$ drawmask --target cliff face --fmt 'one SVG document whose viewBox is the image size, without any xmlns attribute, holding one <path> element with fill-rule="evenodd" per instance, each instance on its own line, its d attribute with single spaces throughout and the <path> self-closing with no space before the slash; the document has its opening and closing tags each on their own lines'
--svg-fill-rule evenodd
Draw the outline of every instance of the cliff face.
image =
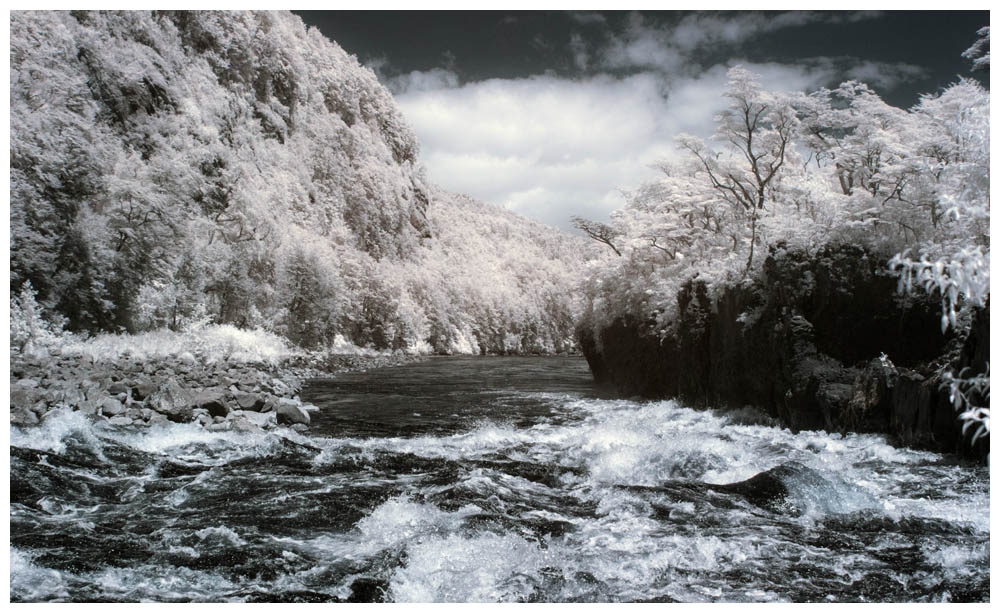
<svg viewBox="0 0 1000 613">
<path fill-rule="evenodd" d="M 939 366 L 947 363 L 975 374 L 984 371 L 988 357 L 989 309 L 977 315 L 966 339 L 940 334 L 940 304 L 935 298 L 899 298 L 896 278 L 885 272 L 882 260 L 853 247 L 829 248 L 814 256 L 775 248 L 769 256 L 760 279 L 748 286 L 730 287 L 713 302 L 701 282 L 687 283 L 678 296 L 680 317 L 674 333 L 661 338 L 647 332 L 648 326 L 633 319 L 621 319 L 597 331 L 583 325 L 577 329 L 579 343 L 598 382 L 614 385 L 620 393 L 650 397 L 675 397 L 696 406 L 759 406 L 793 430 L 822 429 L 829 431 L 883 432 L 905 445 L 984 456 L 988 449 L 988 439 L 970 449 L 946 390 L 941 388 Z"/>
</svg>

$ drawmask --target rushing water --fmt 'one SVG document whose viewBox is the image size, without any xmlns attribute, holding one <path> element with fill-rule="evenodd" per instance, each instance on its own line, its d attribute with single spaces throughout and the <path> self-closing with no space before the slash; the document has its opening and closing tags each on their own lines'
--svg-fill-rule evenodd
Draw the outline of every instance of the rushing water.
<svg viewBox="0 0 1000 613">
<path fill-rule="evenodd" d="M 140 429 L 96 427 L 76 413 L 50 418 L 39 429 L 11 429 L 11 598 L 15 601 L 827 601 L 989 600 L 989 480 L 986 468 L 958 465 L 942 455 L 894 448 L 877 436 L 789 433 L 746 411 L 730 415 L 688 409 L 672 403 L 601 399 L 593 390 L 584 361 L 573 358 L 446 358 L 313 383 L 302 396 L 323 408 L 306 436 L 284 429 L 261 434 L 207 432 L 198 426 L 172 424 Z"/>
</svg>

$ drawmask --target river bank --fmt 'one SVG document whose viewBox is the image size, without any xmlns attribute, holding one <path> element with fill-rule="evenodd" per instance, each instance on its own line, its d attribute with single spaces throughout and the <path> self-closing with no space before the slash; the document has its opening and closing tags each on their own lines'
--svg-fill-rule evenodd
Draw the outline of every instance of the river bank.
<svg viewBox="0 0 1000 613">
<path fill-rule="evenodd" d="M 119 351 L 86 351 L 71 343 L 49 345 L 40 351 L 12 352 L 10 360 L 10 424 L 22 427 L 37 425 L 54 412 L 75 411 L 115 426 L 144 426 L 168 423 L 196 423 L 210 430 L 256 432 L 284 425 L 300 431 L 308 429 L 315 406 L 299 398 L 304 383 L 310 379 L 402 363 L 416 358 L 402 354 L 341 354 L 325 352 L 284 351 L 253 355 L 230 345 L 224 353 L 209 345 L 190 348 L 180 345 L 181 336 L 172 339 L 173 350 L 155 352 L 141 351 L 130 345 Z M 119 336 L 118 344 L 135 345 L 136 340 Z"/>
</svg>

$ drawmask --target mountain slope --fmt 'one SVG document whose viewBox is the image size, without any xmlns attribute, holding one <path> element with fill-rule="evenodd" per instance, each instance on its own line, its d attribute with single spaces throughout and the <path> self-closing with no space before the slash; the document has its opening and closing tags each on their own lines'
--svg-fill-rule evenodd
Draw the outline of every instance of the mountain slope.
<svg viewBox="0 0 1000 613">
<path fill-rule="evenodd" d="M 307 346 L 327 344 L 340 335 L 360 345 L 473 352 L 556 350 L 571 342 L 569 288 L 577 275 L 577 240 L 535 223 L 428 186 L 417 161 L 418 145 L 387 90 L 352 56 L 288 13 L 172 12 L 13 12 L 11 18 L 11 292 L 30 281 L 42 303 L 72 330 L 136 330 L 208 321 L 269 328 Z"/>
</svg>

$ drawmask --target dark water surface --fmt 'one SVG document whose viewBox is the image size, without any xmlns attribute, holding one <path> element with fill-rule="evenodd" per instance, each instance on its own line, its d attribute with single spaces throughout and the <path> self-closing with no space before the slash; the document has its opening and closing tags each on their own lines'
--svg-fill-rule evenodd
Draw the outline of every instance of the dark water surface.
<svg viewBox="0 0 1000 613">
<path fill-rule="evenodd" d="M 208 432 L 198 426 L 173 424 L 141 429 L 98 427 L 70 412 L 31 430 L 11 429 L 11 598 L 15 601 L 602 601 L 936 601 L 989 599 L 989 511 L 988 470 L 957 464 L 945 456 L 890 447 L 880 436 L 790 432 L 766 425 L 750 411 L 727 415 L 688 409 L 671 402 L 637 402 L 601 398 L 594 390 L 584 360 L 577 358 L 434 358 L 417 363 L 310 383 L 302 397 L 322 407 L 306 436 L 284 429 L 264 433 Z"/>
</svg>

